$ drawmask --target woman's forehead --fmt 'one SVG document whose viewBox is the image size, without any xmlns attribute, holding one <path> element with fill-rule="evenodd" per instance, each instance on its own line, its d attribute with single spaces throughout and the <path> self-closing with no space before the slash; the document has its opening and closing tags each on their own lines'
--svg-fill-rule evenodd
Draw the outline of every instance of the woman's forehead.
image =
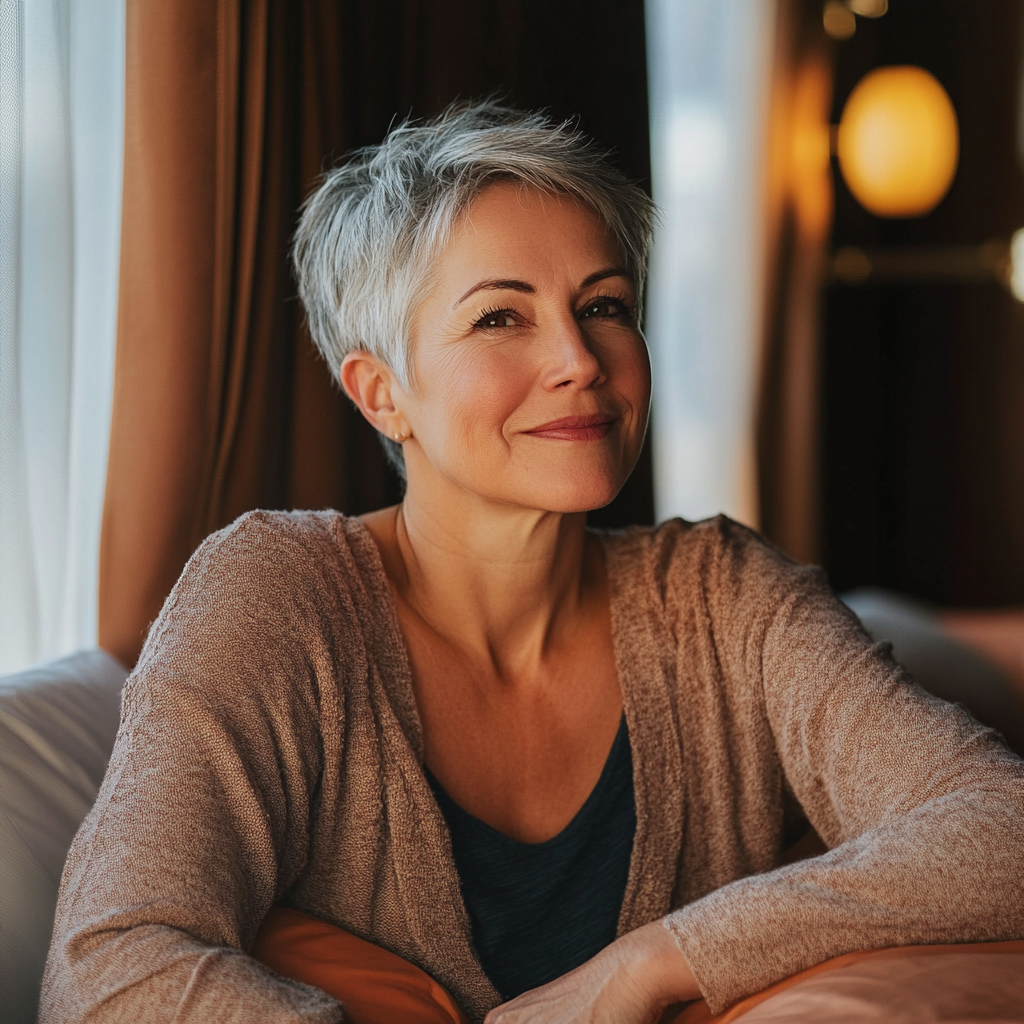
<svg viewBox="0 0 1024 1024">
<path fill-rule="evenodd" d="M 545 190 L 523 182 L 499 181 L 483 189 L 472 201 L 456 222 L 456 230 L 470 231 L 488 227 L 497 227 L 535 223 L 541 224 L 554 219 L 562 223 L 574 222 L 580 225 L 589 225 L 603 231 L 608 230 L 594 209 L 576 197 L 560 192 Z"/>
<path fill-rule="evenodd" d="M 445 277 L 520 280 L 523 273 L 567 275 L 581 281 L 598 270 L 623 264 L 618 245 L 599 215 L 585 204 L 570 196 L 550 193 L 516 183 L 501 182 L 482 192 L 455 224 L 449 243 L 441 254 L 438 268 Z"/>
</svg>

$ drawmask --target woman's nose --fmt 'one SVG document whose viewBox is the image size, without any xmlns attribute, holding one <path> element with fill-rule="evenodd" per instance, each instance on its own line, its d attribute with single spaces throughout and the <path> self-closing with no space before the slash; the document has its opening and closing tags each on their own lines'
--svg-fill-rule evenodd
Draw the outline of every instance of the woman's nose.
<svg viewBox="0 0 1024 1024">
<path fill-rule="evenodd" d="M 600 384 L 605 378 L 604 370 L 590 339 L 577 319 L 571 316 L 560 320 L 544 333 L 545 365 L 544 379 L 547 387 L 554 388 L 589 388 Z"/>
</svg>

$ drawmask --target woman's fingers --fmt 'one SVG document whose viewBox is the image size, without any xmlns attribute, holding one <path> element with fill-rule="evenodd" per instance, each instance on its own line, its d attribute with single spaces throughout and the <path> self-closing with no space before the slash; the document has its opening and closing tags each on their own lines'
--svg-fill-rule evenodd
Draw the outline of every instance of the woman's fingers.
<svg viewBox="0 0 1024 1024">
<path fill-rule="evenodd" d="M 491 1011 L 484 1024 L 642 1024 L 657 1021 L 665 1006 L 674 1002 L 700 997 L 700 992 L 686 961 L 668 930 L 659 920 L 622 937 L 582 966 L 545 986 L 529 991 Z"/>
</svg>

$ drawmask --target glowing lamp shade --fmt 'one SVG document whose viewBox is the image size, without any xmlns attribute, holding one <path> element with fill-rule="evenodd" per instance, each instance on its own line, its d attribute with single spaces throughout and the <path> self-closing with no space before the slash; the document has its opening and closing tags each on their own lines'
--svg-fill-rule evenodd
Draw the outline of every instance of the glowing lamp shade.
<svg viewBox="0 0 1024 1024">
<path fill-rule="evenodd" d="M 856 85 L 844 108 L 838 129 L 837 154 L 842 175 L 854 196 L 870 212 L 880 217 L 901 218 L 921 216 L 931 211 L 945 196 L 955 175 L 959 151 L 959 136 L 956 114 L 946 91 L 933 75 L 918 66 L 894 66 L 875 69 Z"/>
</svg>

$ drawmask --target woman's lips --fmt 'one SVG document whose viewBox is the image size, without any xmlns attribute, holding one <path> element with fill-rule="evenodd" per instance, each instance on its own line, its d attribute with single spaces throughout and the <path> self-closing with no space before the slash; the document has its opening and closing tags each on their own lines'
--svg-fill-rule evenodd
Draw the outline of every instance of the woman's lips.
<svg viewBox="0 0 1024 1024">
<path fill-rule="evenodd" d="M 607 436 L 615 421 L 615 417 L 605 414 L 593 414 L 586 416 L 573 416 L 551 421 L 531 430 L 524 432 L 531 436 L 573 441 L 586 441 L 601 440 Z"/>
</svg>

